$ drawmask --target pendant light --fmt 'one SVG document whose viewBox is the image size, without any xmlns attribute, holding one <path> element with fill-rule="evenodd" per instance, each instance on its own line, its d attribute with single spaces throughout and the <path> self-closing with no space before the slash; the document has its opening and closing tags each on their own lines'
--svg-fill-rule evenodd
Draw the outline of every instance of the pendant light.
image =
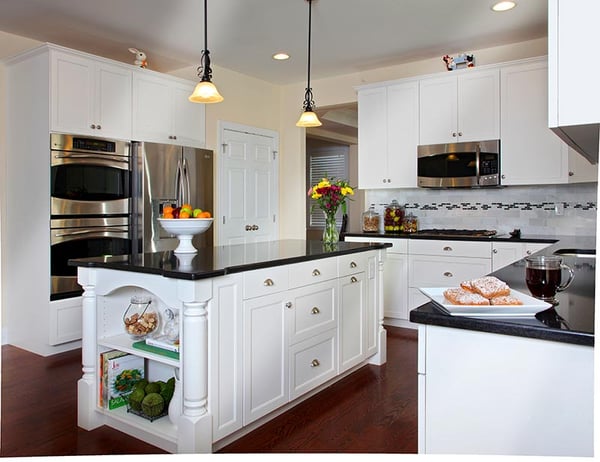
<svg viewBox="0 0 600 462">
<path fill-rule="evenodd" d="M 314 103 L 310 82 L 311 42 L 311 10 L 312 0 L 307 0 L 309 5 L 308 39 L 308 54 L 307 65 L 308 69 L 307 76 L 307 83 L 303 105 L 303 112 L 300 117 L 300 118 L 296 124 L 299 127 L 317 127 L 322 125 L 313 109 Z"/>
<path fill-rule="evenodd" d="M 217 103 L 223 101 L 224 99 L 219 93 L 215 85 L 211 82 L 212 74 L 212 70 L 210 66 L 210 60 L 209 51 L 207 47 L 207 0 L 204 0 L 204 48 L 201 55 L 201 64 L 198 68 L 198 76 L 201 80 L 196 86 L 192 94 L 188 98 L 190 102 L 199 103 Z"/>
</svg>

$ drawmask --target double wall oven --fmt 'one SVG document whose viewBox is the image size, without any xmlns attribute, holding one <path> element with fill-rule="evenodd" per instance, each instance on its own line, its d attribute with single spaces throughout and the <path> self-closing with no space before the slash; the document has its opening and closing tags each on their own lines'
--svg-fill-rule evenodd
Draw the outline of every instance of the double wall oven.
<svg viewBox="0 0 600 462">
<path fill-rule="evenodd" d="M 51 194 L 50 240 L 51 244 L 50 272 L 51 280 L 51 301 L 81 295 L 82 289 L 77 283 L 76 268 L 68 266 L 68 259 L 111 255 L 126 254 L 130 252 L 132 240 L 131 223 L 131 208 L 132 202 L 130 146 L 129 142 L 61 134 L 50 134 Z"/>
</svg>

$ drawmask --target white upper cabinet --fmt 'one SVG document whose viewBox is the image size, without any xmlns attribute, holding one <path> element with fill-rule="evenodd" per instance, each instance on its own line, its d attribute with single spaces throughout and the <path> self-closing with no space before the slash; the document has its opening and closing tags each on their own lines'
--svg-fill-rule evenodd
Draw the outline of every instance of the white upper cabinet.
<svg viewBox="0 0 600 462">
<path fill-rule="evenodd" d="M 359 148 L 359 189 L 416 187 L 416 147 L 418 143 L 418 81 L 412 81 L 373 88 L 360 89 L 358 93 Z"/>
<path fill-rule="evenodd" d="M 440 77 L 425 78 L 420 81 L 419 141 L 420 145 L 498 139 L 500 134 L 500 103 L 499 70 L 495 69 L 481 71 L 469 69 L 461 71 L 453 71 L 457 74 Z"/>
<path fill-rule="evenodd" d="M 51 131 L 106 137 L 129 140 L 132 133 L 132 71 L 128 66 L 109 63 L 62 51 L 52 50 L 51 55 Z"/>
<path fill-rule="evenodd" d="M 547 119 L 548 104 L 547 67 L 545 59 L 533 62 L 506 66 L 501 69 L 502 102 L 501 121 L 502 126 L 501 135 L 501 157 L 502 185 L 551 184 L 566 183 L 568 176 L 568 147 L 548 128 Z"/>
<path fill-rule="evenodd" d="M 204 104 L 191 103 L 187 100 L 194 88 L 194 83 L 140 69 L 134 73 L 133 82 L 133 139 L 138 140 L 198 147 L 205 147 L 205 111 Z"/>
</svg>

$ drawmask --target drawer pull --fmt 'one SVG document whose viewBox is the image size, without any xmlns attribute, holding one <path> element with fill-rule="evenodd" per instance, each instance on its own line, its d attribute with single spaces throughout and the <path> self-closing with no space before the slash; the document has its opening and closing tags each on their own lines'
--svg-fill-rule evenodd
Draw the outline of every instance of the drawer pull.
<svg viewBox="0 0 600 462">
<path fill-rule="evenodd" d="M 447 277 L 453 277 L 453 274 L 452 273 L 447 271 L 448 272 L 444 272 L 443 275 Z"/>
<path fill-rule="evenodd" d="M 268 278 L 264 281 L 263 285 L 266 286 L 268 286 L 269 287 L 274 285 L 274 283 L 272 279 Z"/>
<path fill-rule="evenodd" d="M 526 252 L 526 256 L 527 254 L 528 256 L 532 254 L 532 251 L 531 250 L 527 250 Z"/>
<path fill-rule="evenodd" d="M 315 269 L 312 271 L 312 275 L 316 277 L 316 276 L 320 276 L 321 274 L 319 270 L 318 269 Z"/>
<path fill-rule="evenodd" d="M 350 264 L 350 268 L 356 268 L 357 266 L 357 265 L 353 260 Z"/>
<path fill-rule="evenodd" d="M 320 313 L 320 309 L 319 311 L 318 307 L 313 307 L 311 311 L 311 314 L 315 315 Z"/>
<path fill-rule="evenodd" d="M 359 281 L 358 280 L 356 277 L 352 276 L 350 280 L 351 283 L 355 283 Z"/>
<path fill-rule="evenodd" d="M 453 249 L 449 246 L 445 246 L 443 249 L 443 251 L 452 251 Z"/>
<path fill-rule="evenodd" d="M 292 307 L 292 302 L 286 302 L 285 305 L 286 308 L 291 309 Z"/>
<path fill-rule="evenodd" d="M 318 359 L 313 359 L 311 362 L 310 367 L 316 367 L 320 366 L 320 361 L 319 363 Z"/>
</svg>

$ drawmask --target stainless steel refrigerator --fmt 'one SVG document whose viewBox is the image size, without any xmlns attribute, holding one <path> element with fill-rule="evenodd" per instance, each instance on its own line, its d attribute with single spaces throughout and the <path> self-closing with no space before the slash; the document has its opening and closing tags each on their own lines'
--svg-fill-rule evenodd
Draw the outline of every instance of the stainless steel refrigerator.
<svg viewBox="0 0 600 462">
<path fill-rule="evenodd" d="M 132 145 L 132 184 L 134 200 L 132 206 L 134 246 L 140 252 L 152 252 L 176 249 L 178 239 L 164 231 L 157 220 L 165 205 L 180 206 L 185 203 L 214 213 L 213 194 L 213 152 L 209 150 L 180 146 L 135 141 Z M 213 246 L 213 225 L 205 233 L 195 236 L 193 242 L 195 247 Z"/>
</svg>

